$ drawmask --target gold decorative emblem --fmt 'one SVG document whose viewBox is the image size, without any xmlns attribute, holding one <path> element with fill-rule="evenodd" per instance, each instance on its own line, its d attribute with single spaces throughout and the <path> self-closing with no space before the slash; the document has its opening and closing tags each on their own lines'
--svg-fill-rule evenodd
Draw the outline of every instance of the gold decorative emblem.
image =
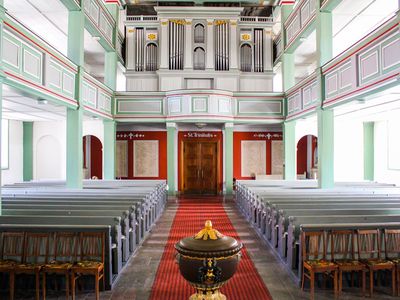
<svg viewBox="0 0 400 300">
<path fill-rule="evenodd" d="M 251 40 L 251 35 L 249 34 L 242 34 L 241 37 L 242 35 L 242 40 L 247 41 Z"/>
<path fill-rule="evenodd" d="M 129 28 L 128 33 L 132 33 L 136 30 L 134 29 L 130 29 Z"/>
<path fill-rule="evenodd" d="M 175 23 L 179 25 L 185 25 L 186 23 L 186 21 L 185 20 L 177 19 L 173 19 L 169 20 L 170 22 Z"/>
<path fill-rule="evenodd" d="M 160 25 L 164 25 L 164 26 L 168 24 L 169 23 L 165 21 L 160 23 L 162 24 Z"/>
<path fill-rule="evenodd" d="M 149 33 L 147 37 L 148 39 L 149 40 L 156 40 L 157 39 L 157 35 L 154 33 L 150 33 L 150 35 Z"/>
<path fill-rule="evenodd" d="M 227 24 L 229 22 L 225 20 L 215 20 L 214 23 L 214 25 L 218 26 L 219 25 Z"/>
<path fill-rule="evenodd" d="M 207 25 L 212 26 L 213 24 L 213 22 L 207 22 Z"/>
<path fill-rule="evenodd" d="M 234 26 L 238 25 L 237 24 L 237 22 L 235 21 L 231 21 L 231 25 Z"/>
<path fill-rule="evenodd" d="M 225 236 L 218 231 L 212 228 L 212 224 L 211 220 L 207 220 L 205 223 L 205 228 L 200 231 L 196 234 L 194 238 L 198 240 L 201 239 L 206 240 L 210 239 L 211 240 L 216 240 Z"/>
</svg>

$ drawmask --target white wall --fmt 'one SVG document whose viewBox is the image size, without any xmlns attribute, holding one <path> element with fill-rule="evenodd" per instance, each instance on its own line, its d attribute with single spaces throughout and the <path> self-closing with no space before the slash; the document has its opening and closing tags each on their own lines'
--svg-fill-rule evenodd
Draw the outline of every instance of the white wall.
<svg viewBox="0 0 400 300">
<path fill-rule="evenodd" d="M 9 120 L 9 168 L 2 171 L 2 177 L 1 184 L 9 184 L 23 181 L 23 121 Z"/>
<path fill-rule="evenodd" d="M 66 180 L 66 121 L 56 121 L 54 122 L 34 122 L 33 129 L 33 178 L 37 180 L 40 179 L 59 179 Z"/>
<path fill-rule="evenodd" d="M 83 136 L 88 135 L 92 135 L 98 137 L 101 142 L 103 146 L 104 144 L 104 128 L 103 121 L 101 120 L 84 120 L 83 123 Z"/>
<path fill-rule="evenodd" d="M 400 185 L 400 168 L 397 164 L 393 162 L 389 163 L 389 153 L 397 152 L 397 155 L 400 155 L 400 151 L 397 150 L 400 149 L 400 141 L 398 137 L 394 137 L 392 133 L 395 132 L 399 133 L 400 127 L 400 122 L 392 120 L 393 121 L 385 121 L 375 122 L 374 135 L 374 142 L 375 150 L 374 154 L 375 164 L 375 180 L 379 182 L 392 183 Z M 389 145 L 389 138 L 391 139 Z"/>
<path fill-rule="evenodd" d="M 363 153 L 364 149 L 363 140 L 363 122 L 359 119 L 353 119 L 341 117 L 335 117 L 334 134 L 334 165 L 335 181 L 359 181 L 364 179 L 364 160 Z"/>
</svg>

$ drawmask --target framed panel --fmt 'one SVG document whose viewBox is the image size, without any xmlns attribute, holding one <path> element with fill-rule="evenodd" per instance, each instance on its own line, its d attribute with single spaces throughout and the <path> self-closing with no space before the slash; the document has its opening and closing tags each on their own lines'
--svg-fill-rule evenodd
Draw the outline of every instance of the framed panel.
<svg viewBox="0 0 400 300">
<path fill-rule="evenodd" d="M 378 47 L 376 47 L 364 53 L 360 54 L 359 57 L 358 64 L 359 62 L 359 76 L 360 84 L 362 84 L 371 80 L 379 76 L 380 72 L 380 56 Z"/>
<path fill-rule="evenodd" d="M 159 140 L 134 140 L 133 142 L 134 148 L 133 153 L 134 151 L 134 165 L 133 169 L 134 173 L 134 177 L 159 177 Z"/>
<path fill-rule="evenodd" d="M 192 112 L 195 113 L 204 112 L 208 112 L 208 97 L 192 97 Z"/>
<path fill-rule="evenodd" d="M 329 97 L 337 93 L 338 91 L 338 72 L 336 69 L 335 71 L 330 74 L 329 73 L 326 77 L 325 84 L 326 93 L 327 97 Z"/>
<path fill-rule="evenodd" d="M 95 88 L 87 83 L 88 82 L 83 82 L 83 102 L 95 108 L 96 107 L 97 97 L 97 92 L 96 88 Z"/>
<path fill-rule="evenodd" d="M 182 112 L 182 97 L 169 97 L 168 100 L 168 113 L 171 114 L 178 114 Z"/>
<path fill-rule="evenodd" d="M 162 101 L 163 100 L 152 100 L 148 99 L 150 100 L 118 100 L 117 109 L 117 113 L 124 114 L 154 114 L 161 115 L 163 114 Z"/>
<path fill-rule="evenodd" d="M 22 64 L 23 62 L 22 71 L 23 75 L 37 82 L 42 84 L 42 53 L 32 48 L 26 44 L 22 44 Z"/>
<path fill-rule="evenodd" d="M 283 166 L 284 162 L 283 155 L 284 150 L 283 149 L 283 142 L 279 140 L 272 140 L 271 143 L 271 163 L 272 161 L 271 170 L 271 174 L 274 175 L 282 175 L 283 173 Z"/>
<path fill-rule="evenodd" d="M 381 48 L 381 56 L 382 62 L 381 60 L 382 71 L 385 73 L 391 71 L 399 66 L 400 62 L 400 39 L 397 34 L 395 35 L 390 37 L 383 42 L 382 41 Z"/>
<path fill-rule="evenodd" d="M 257 175 L 262 175 L 266 174 L 266 140 L 242 140 L 241 143 L 241 177 L 254 177 Z"/>
<path fill-rule="evenodd" d="M 218 98 L 218 112 L 223 114 L 227 114 L 231 113 L 231 103 L 230 98 Z"/>
<path fill-rule="evenodd" d="M 3 55 L 2 59 L 6 66 L 7 67 L 19 73 L 20 73 L 21 69 L 21 51 L 22 45 L 21 41 L 17 39 L 12 35 L 6 31 L 4 29 L 3 33 L 2 46 L 2 51 Z"/>
<path fill-rule="evenodd" d="M 126 140 L 117 140 L 116 143 L 116 176 L 117 178 L 121 178 L 128 177 L 128 141 Z"/>
<path fill-rule="evenodd" d="M 64 69 L 63 72 L 63 91 L 64 93 L 73 97 L 74 96 L 75 82 L 75 76 L 74 74 L 69 72 Z"/>
</svg>

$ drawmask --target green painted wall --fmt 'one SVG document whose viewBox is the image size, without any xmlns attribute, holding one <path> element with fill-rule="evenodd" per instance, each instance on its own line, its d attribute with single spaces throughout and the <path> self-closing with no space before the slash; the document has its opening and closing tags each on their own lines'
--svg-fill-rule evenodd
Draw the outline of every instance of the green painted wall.
<svg viewBox="0 0 400 300">
<path fill-rule="evenodd" d="M 225 168 L 226 194 L 227 195 L 231 195 L 233 192 L 233 123 L 229 123 L 225 124 L 225 160 L 224 164 Z"/>
<path fill-rule="evenodd" d="M 29 181 L 33 179 L 33 122 L 23 122 L 23 181 Z"/>
<path fill-rule="evenodd" d="M 176 189 L 175 179 L 176 163 L 175 156 L 176 138 L 175 140 L 176 134 L 176 129 L 175 124 L 167 123 L 167 181 L 169 188 L 169 194 L 171 195 L 175 195 Z"/>
<path fill-rule="evenodd" d="M 364 122 L 364 140 L 363 138 L 364 144 L 364 180 L 369 180 L 373 181 L 374 179 L 374 165 L 375 161 L 374 156 L 374 122 Z"/>
<path fill-rule="evenodd" d="M 334 187 L 334 115 L 333 110 L 329 110 L 317 109 L 318 125 L 318 182 L 320 188 L 330 188 Z"/>
<path fill-rule="evenodd" d="M 104 164 L 103 173 L 104 171 L 104 179 L 113 180 L 115 179 L 115 175 L 116 169 L 115 170 L 116 152 L 116 122 L 111 120 L 103 120 L 104 130 L 104 144 L 103 148 Z"/>
<path fill-rule="evenodd" d="M 283 127 L 283 132 L 284 154 L 284 180 L 295 180 L 297 176 L 296 175 L 296 144 L 295 133 L 296 121 L 290 121 L 288 122 L 284 122 Z"/>
<path fill-rule="evenodd" d="M 67 109 L 67 152 L 66 177 L 67 187 L 72 188 L 82 188 L 83 172 L 83 139 L 82 128 L 83 110 L 84 109 L 80 108 L 76 110 L 71 109 Z"/>
</svg>

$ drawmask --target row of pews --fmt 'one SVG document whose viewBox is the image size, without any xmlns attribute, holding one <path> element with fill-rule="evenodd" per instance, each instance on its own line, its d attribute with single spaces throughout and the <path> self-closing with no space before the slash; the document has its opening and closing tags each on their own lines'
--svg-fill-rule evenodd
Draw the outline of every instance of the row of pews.
<svg viewBox="0 0 400 300">
<path fill-rule="evenodd" d="M 39 279 L 41 274 L 36 270 L 38 265 L 42 271 L 55 263 L 59 265 L 67 263 L 71 268 L 64 283 L 67 297 L 69 297 L 70 283 L 73 290 L 72 296 L 75 297 L 75 280 L 77 275 L 83 273 L 81 266 L 92 267 L 91 262 L 101 263 L 104 269 L 101 273 L 96 270 L 93 274 L 96 278 L 96 298 L 99 299 L 98 284 L 100 280 L 106 289 L 111 289 L 130 257 L 141 244 L 163 211 L 167 200 L 166 182 L 161 180 L 86 180 L 83 185 L 83 189 L 67 189 L 64 181 L 40 181 L 26 182 L 3 186 L 1 190 L 0 241 L 0 273 L 10 273 L 10 300 L 14 297 L 14 279 L 16 274 L 30 274 L 21 269 L 21 266 L 31 266 L 36 279 L 36 299 L 39 299 Z M 8 287 L 0 280 L 0 290 Z M 44 297 L 46 290 L 45 280 L 42 287 Z M 12 264 L 7 272 L 7 264 Z M 77 268 L 78 272 L 72 272 L 73 268 Z"/>
<path fill-rule="evenodd" d="M 367 265 L 360 263 L 365 259 L 375 262 L 391 261 L 389 265 L 395 266 L 400 256 L 400 188 L 393 185 L 367 182 L 337 183 L 333 189 L 317 189 L 317 181 L 250 180 L 236 181 L 236 202 L 241 212 L 262 237 L 275 251 L 287 268 L 303 286 L 306 278 L 310 279 L 312 296 L 314 291 L 314 277 L 311 277 L 308 268 L 311 259 L 316 264 L 316 269 L 320 268 L 320 264 L 329 266 L 332 262 L 332 274 L 337 275 L 338 268 L 334 260 L 345 257 L 347 262 L 364 266 L 361 271 L 369 273 L 371 296 L 373 291 L 374 273 Z M 335 291 L 340 292 L 342 284 L 341 279 L 336 277 Z M 400 276 L 397 276 L 397 287 L 400 288 Z M 395 278 L 393 274 L 393 291 L 394 293 Z M 397 268 L 393 267 L 393 271 L 394 275 Z"/>
</svg>

